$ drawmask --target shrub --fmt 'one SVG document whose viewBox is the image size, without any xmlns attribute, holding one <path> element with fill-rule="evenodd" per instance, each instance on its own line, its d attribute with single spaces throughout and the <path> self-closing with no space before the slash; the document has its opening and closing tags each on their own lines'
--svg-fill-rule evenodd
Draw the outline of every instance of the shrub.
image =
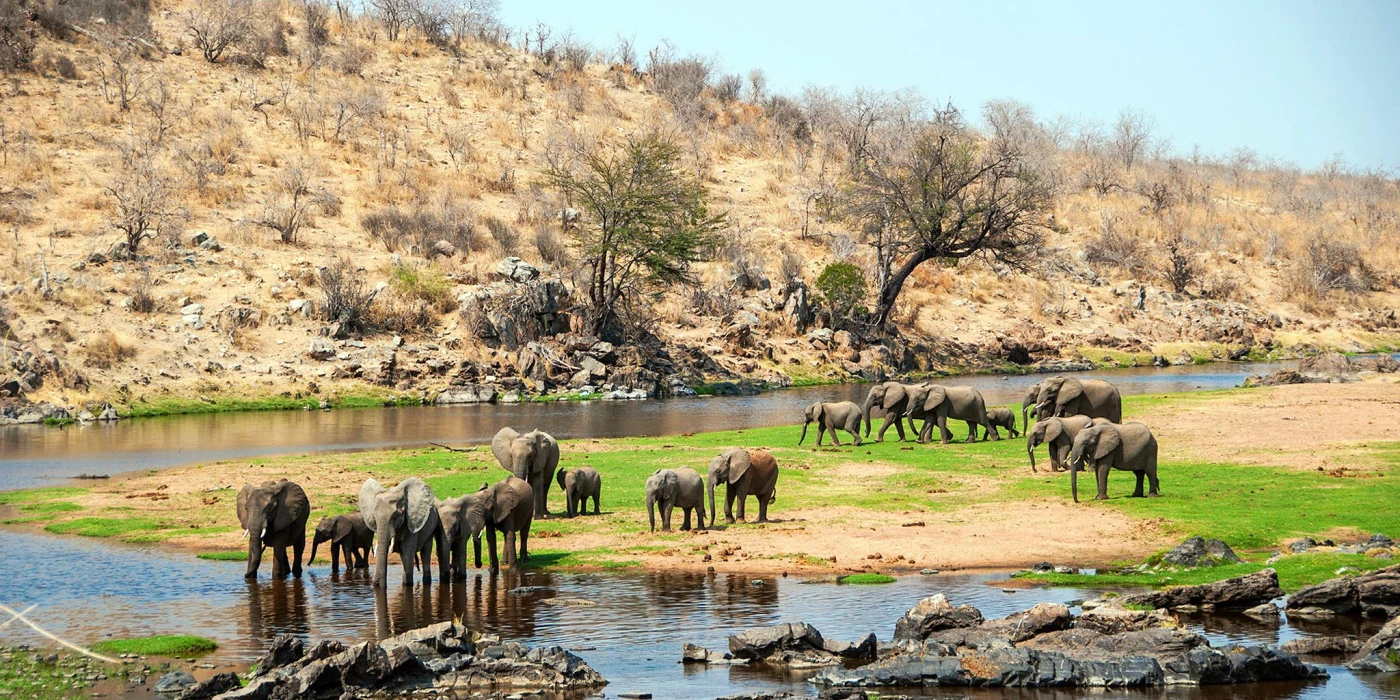
<svg viewBox="0 0 1400 700">
<path fill-rule="evenodd" d="M 419 204 L 410 210 L 390 207 L 365 215 L 361 220 L 362 227 L 376 240 L 383 244 L 390 253 L 406 248 L 426 258 L 431 258 L 438 254 L 433 245 L 440 240 L 446 240 L 459 250 L 478 250 L 480 245 L 473 213 L 464 206 L 449 202 L 433 207 Z"/>
<path fill-rule="evenodd" d="M 786 250 L 783 254 L 783 258 L 781 266 L 781 272 L 785 287 L 789 287 L 795 282 L 802 281 L 806 262 L 802 256 L 790 250 Z"/>
<path fill-rule="evenodd" d="M 669 45 L 653 49 L 648 55 L 648 74 L 657 93 L 670 102 L 678 117 L 688 123 L 696 122 L 705 115 L 703 96 L 713 70 L 712 61 L 699 57 L 675 58 Z"/>
<path fill-rule="evenodd" d="M 1162 246 L 1165 253 L 1165 263 L 1164 276 L 1177 294 L 1185 293 L 1189 284 L 1196 280 L 1199 273 L 1199 267 L 1195 261 L 1194 244 L 1183 233 L 1177 232 L 1167 237 L 1163 242 Z"/>
<path fill-rule="evenodd" d="M 493 216 L 487 216 L 485 220 L 485 224 L 492 237 L 497 243 L 505 254 L 511 255 L 515 253 L 519 237 L 518 232 L 508 223 Z"/>
<path fill-rule="evenodd" d="M 1148 267 L 1148 254 L 1146 248 L 1139 239 L 1119 232 L 1117 216 L 1101 212 L 1099 234 L 1085 242 L 1084 259 L 1091 264 L 1110 266 L 1134 275 L 1141 273 Z"/>
<path fill-rule="evenodd" d="M 561 267 L 567 263 L 568 247 L 553 226 L 545 224 L 536 225 L 535 236 L 536 248 L 541 260 L 557 267 Z"/>
<path fill-rule="evenodd" d="M 251 0 L 195 0 L 186 16 L 186 28 L 207 62 L 214 63 L 230 48 L 240 46 L 254 34 L 253 9 Z"/>
<path fill-rule="evenodd" d="M 132 310 L 139 313 L 150 313 L 155 310 L 156 303 L 153 293 L 153 282 L 149 267 L 143 265 L 140 276 L 133 287 L 131 295 L 132 301 Z"/>
<path fill-rule="evenodd" d="M 733 243 L 725 249 L 725 257 L 728 259 L 732 281 L 737 288 L 744 291 L 761 289 L 766 280 L 762 260 L 750 253 L 748 249 L 737 243 Z"/>
<path fill-rule="evenodd" d="M 375 305 L 370 314 L 367 325 L 379 330 L 404 335 L 417 334 L 432 328 L 436 321 L 431 303 L 418 299 L 407 298 L 397 295 L 391 295 L 380 303 Z"/>
<path fill-rule="evenodd" d="M 371 305 L 377 293 L 365 283 L 363 274 L 349 257 L 340 257 L 320 270 L 319 280 L 324 296 L 320 307 L 325 321 L 342 323 L 354 332 L 363 332 L 367 324 Z"/>
<path fill-rule="evenodd" d="M 738 100 L 743 89 L 744 82 L 742 77 L 736 74 L 731 74 L 720 77 L 711 88 L 717 99 L 724 103 L 732 103 Z"/>
<path fill-rule="evenodd" d="M 1284 293 L 1290 298 L 1302 301 L 1314 300 L 1333 292 L 1355 293 L 1367 290 L 1374 283 L 1375 275 L 1365 263 L 1360 252 L 1355 246 L 1345 242 L 1325 239 L 1320 237 L 1310 241 L 1303 257 L 1285 272 L 1283 279 Z"/>
<path fill-rule="evenodd" d="M 847 319 L 851 318 L 862 303 L 866 293 L 866 283 L 863 273 L 856 265 L 843 262 L 835 262 L 826 266 L 816 281 L 816 286 L 834 316 Z"/>
<path fill-rule="evenodd" d="M 93 335 L 85 348 L 88 366 L 104 369 L 108 369 L 135 355 L 135 349 L 120 339 L 110 330 L 102 330 Z"/>
<path fill-rule="evenodd" d="M 0 0 L 0 70 L 8 71 L 27 68 L 32 61 L 37 35 L 37 26 L 34 21 L 34 14 L 25 0 Z"/>
<path fill-rule="evenodd" d="M 431 267 L 420 269 L 404 265 L 394 265 L 391 270 L 390 279 L 390 287 L 401 296 L 424 302 L 444 313 L 452 311 L 457 306 L 451 294 L 451 284 L 440 271 Z"/>
<path fill-rule="evenodd" d="M 64 40 L 72 40 L 78 36 L 70 27 L 79 26 L 108 38 L 119 36 L 149 37 L 154 35 L 149 19 L 150 5 L 149 0 L 43 0 L 33 4 L 35 21 L 54 37 Z"/>
</svg>

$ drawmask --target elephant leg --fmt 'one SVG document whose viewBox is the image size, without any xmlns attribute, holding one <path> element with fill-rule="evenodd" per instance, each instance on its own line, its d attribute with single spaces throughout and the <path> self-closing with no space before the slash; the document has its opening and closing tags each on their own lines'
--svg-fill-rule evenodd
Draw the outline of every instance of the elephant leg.
<svg viewBox="0 0 1400 700">
<path fill-rule="evenodd" d="M 1136 484 L 1134 492 L 1131 497 L 1139 498 L 1143 498 L 1144 496 L 1143 488 L 1145 475 L 1143 471 L 1134 471 Z"/>
<path fill-rule="evenodd" d="M 286 545 L 282 543 L 277 543 L 272 546 L 274 561 L 274 566 L 273 577 L 287 577 L 290 573 L 290 565 L 288 561 Z"/>
<path fill-rule="evenodd" d="M 592 497 L 593 505 L 593 515 L 599 515 L 600 511 L 599 494 L 595 492 Z"/>
<path fill-rule="evenodd" d="M 488 526 L 486 529 L 488 548 L 490 571 L 495 572 L 499 570 L 499 561 L 496 549 L 496 533 L 494 527 Z"/>
<path fill-rule="evenodd" d="M 725 491 L 725 518 L 727 523 L 735 523 L 735 518 L 733 512 L 733 507 L 736 491 L 733 486 L 726 486 Z"/>
<path fill-rule="evenodd" d="M 662 523 L 662 530 L 668 533 L 671 529 L 670 524 L 672 510 L 673 506 L 668 503 L 662 505 L 661 509 Z"/>
<path fill-rule="evenodd" d="M 853 445 L 858 446 L 862 445 L 863 440 L 860 433 L 859 419 L 854 421 L 849 421 L 846 427 L 845 430 L 853 436 Z"/>
<path fill-rule="evenodd" d="M 1156 465 L 1155 458 L 1145 471 L 1149 484 L 1148 498 L 1160 497 L 1159 488 L 1159 484 Z"/>
<path fill-rule="evenodd" d="M 305 529 L 303 525 L 300 531 L 295 533 L 292 543 L 293 555 L 292 573 L 294 577 L 300 577 L 302 573 L 302 561 L 304 557 L 305 543 Z"/>
<path fill-rule="evenodd" d="M 740 522 L 745 522 L 745 506 L 748 494 L 746 485 L 741 481 L 737 489 L 734 497 L 736 502 L 736 519 Z"/>
<path fill-rule="evenodd" d="M 687 531 L 691 530 L 691 521 L 693 508 L 689 507 L 683 507 L 682 509 L 683 518 L 683 522 L 681 526 L 681 531 Z"/>
<path fill-rule="evenodd" d="M 1112 466 L 1107 462 L 1097 465 L 1096 479 L 1098 492 L 1094 500 L 1107 500 L 1107 488 L 1108 476 Z"/>
<path fill-rule="evenodd" d="M 942 444 L 948 444 L 952 441 L 953 435 L 951 431 L 947 426 L 947 418 L 945 414 L 939 414 L 936 419 L 937 427 L 939 428 Z"/>
<path fill-rule="evenodd" d="M 767 513 L 767 507 L 772 494 L 757 494 L 759 512 L 758 523 L 768 522 Z"/>
<path fill-rule="evenodd" d="M 332 541 L 330 548 L 330 552 L 332 561 L 332 573 L 339 573 L 339 568 L 340 556 L 342 547 L 339 543 Z M 347 568 L 349 568 L 349 561 L 347 555 Z"/>
<path fill-rule="evenodd" d="M 417 537 L 411 535 L 405 538 L 401 538 L 399 542 L 400 546 L 400 554 L 403 571 L 403 586 L 411 588 L 414 582 L 413 574 L 417 558 Z"/>
<path fill-rule="evenodd" d="M 526 561 L 529 559 L 528 546 L 529 528 L 527 527 L 518 531 L 519 543 L 519 561 Z"/>
<path fill-rule="evenodd" d="M 821 447 L 823 438 L 825 434 L 825 426 L 818 422 L 818 427 L 817 446 Z"/>
<path fill-rule="evenodd" d="M 969 420 L 964 422 L 966 422 L 968 427 L 968 438 L 963 442 L 975 442 L 978 438 L 979 427 L 983 427 L 981 425 L 973 421 Z"/>
<path fill-rule="evenodd" d="M 516 544 L 515 530 L 511 529 L 507 529 L 504 533 L 504 549 L 503 554 L 504 564 L 508 567 L 515 568 L 517 559 L 515 550 Z"/>
</svg>

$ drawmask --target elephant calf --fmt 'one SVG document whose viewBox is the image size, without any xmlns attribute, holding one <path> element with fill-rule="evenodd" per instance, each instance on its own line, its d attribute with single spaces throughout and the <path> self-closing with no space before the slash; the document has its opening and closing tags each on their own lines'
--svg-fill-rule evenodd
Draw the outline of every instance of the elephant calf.
<svg viewBox="0 0 1400 700">
<path fill-rule="evenodd" d="M 1157 466 L 1158 444 L 1150 429 L 1142 423 L 1131 422 L 1123 424 L 1104 424 L 1088 426 L 1075 438 L 1070 457 L 1072 496 L 1077 503 L 1077 473 L 1088 464 L 1096 471 L 1097 493 L 1095 500 L 1107 500 L 1107 482 L 1109 471 L 1115 469 L 1135 472 L 1136 486 L 1133 497 L 1144 497 L 1143 488 L 1144 476 L 1150 483 L 1149 497 L 1159 497 Z"/>
<path fill-rule="evenodd" d="M 318 545 L 323 542 L 329 542 L 333 574 L 338 572 L 340 559 L 343 553 L 347 569 L 357 569 L 368 568 L 368 558 L 374 541 L 374 531 L 369 528 L 360 514 L 352 513 L 323 518 L 315 528 L 310 552 L 307 558 L 308 565 L 314 561 Z"/>
<path fill-rule="evenodd" d="M 844 430 L 854 437 L 854 445 L 858 446 L 862 444 L 860 429 L 863 416 L 861 406 L 850 401 L 830 403 L 817 402 L 810 405 L 805 409 L 805 416 L 802 433 L 798 444 L 801 445 L 805 438 L 809 424 L 815 421 L 818 425 L 817 446 L 821 445 L 824 434 L 829 430 L 837 447 L 841 446 L 837 431 Z"/>
<path fill-rule="evenodd" d="M 651 532 L 656 532 L 655 509 L 660 506 L 663 532 L 670 531 L 671 513 L 674 508 L 682 508 L 684 515 L 683 530 L 691 530 L 691 513 L 695 511 L 697 529 L 705 529 L 704 481 L 694 469 L 684 467 L 675 469 L 659 469 L 648 478 L 645 486 L 646 500 Z"/>
<path fill-rule="evenodd" d="M 506 566 L 516 568 L 520 562 L 528 559 L 528 538 L 534 515 L 537 511 L 534 499 L 535 491 L 529 483 L 512 476 L 489 486 L 485 483 L 474 495 L 467 518 L 476 544 L 475 562 L 477 567 L 481 566 L 479 543 L 479 534 L 483 528 L 486 534 L 491 570 L 496 571 L 501 567 L 496 548 L 496 532 L 503 533 L 503 547 L 502 558 Z M 516 544 L 518 538 L 518 556 Z"/>
<path fill-rule="evenodd" d="M 558 470 L 557 481 L 566 498 L 566 515 L 571 518 L 578 514 L 586 513 L 588 499 L 592 498 L 594 515 L 600 514 L 599 498 L 601 487 L 601 476 L 593 467 L 585 465 L 572 470 Z"/>
<path fill-rule="evenodd" d="M 1003 428 L 1008 431 L 1008 436 L 1013 438 L 1018 437 L 1020 433 L 1017 429 L 1015 416 L 1008 408 L 1002 407 L 997 407 L 987 410 L 987 417 L 990 430 L 995 431 L 999 428 Z"/>
<path fill-rule="evenodd" d="M 717 512 L 714 497 L 715 487 L 720 484 L 725 484 L 725 510 L 726 522 L 735 523 L 734 506 L 737 500 L 737 517 L 740 522 L 745 520 L 745 502 L 750 493 L 757 497 L 759 509 L 758 522 L 767 522 L 767 506 L 775 500 L 778 466 L 772 454 L 764 450 L 746 450 L 742 448 L 731 448 L 714 458 L 708 466 L 707 487 L 711 527 L 715 523 Z"/>
</svg>

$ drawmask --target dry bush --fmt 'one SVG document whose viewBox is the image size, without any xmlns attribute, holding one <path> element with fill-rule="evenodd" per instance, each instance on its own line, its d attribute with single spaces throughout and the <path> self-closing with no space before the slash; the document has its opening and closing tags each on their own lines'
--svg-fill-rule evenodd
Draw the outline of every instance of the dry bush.
<svg viewBox="0 0 1400 700">
<path fill-rule="evenodd" d="M 156 307 L 156 302 L 153 292 L 153 281 L 149 266 L 143 265 L 141 269 L 141 273 L 133 286 L 131 294 L 132 304 L 132 310 L 138 313 L 152 313 Z"/>
<path fill-rule="evenodd" d="M 374 50 L 369 46 L 358 44 L 348 44 L 331 58 L 330 64 L 333 69 L 346 76 L 361 76 L 374 57 Z"/>
<path fill-rule="evenodd" d="M 738 101 L 742 92 L 744 84 L 743 78 L 737 74 L 728 74 L 717 79 L 712 87 L 712 92 L 719 101 L 726 104 Z"/>
<path fill-rule="evenodd" d="M 329 10 L 325 4 L 316 0 L 306 0 L 302 9 L 302 14 L 305 26 L 306 37 L 309 44 L 314 47 L 319 47 L 328 44 L 330 40 L 330 23 Z"/>
<path fill-rule="evenodd" d="M 494 216 L 484 217 L 484 223 L 492 237 L 505 255 L 514 255 L 517 250 L 519 235 L 516 229 L 506 222 Z"/>
<path fill-rule="evenodd" d="M 1131 275 L 1139 275 L 1147 268 L 1149 259 L 1146 247 L 1139 238 L 1120 232 L 1121 219 L 1110 212 L 1101 211 L 1098 234 L 1084 243 L 1084 259 L 1092 265 L 1101 265 L 1119 269 Z"/>
<path fill-rule="evenodd" d="M 1221 269 L 1215 269 L 1206 274 L 1203 278 L 1201 283 L 1203 295 L 1208 298 L 1223 301 L 1243 302 L 1248 300 L 1248 293 L 1245 287 L 1241 276 L 1230 271 Z"/>
<path fill-rule="evenodd" d="M 397 294 L 392 294 L 374 305 L 367 320 L 367 326 L 376 330 L 403 335 L 417 335 L 431 330 L 435 324 L 437 317 L 430 303 L 420 300 L 401 296 Z"/>
<path fill-rule="evenodd" d="M 361 225 L 371 237 L 383 244 L 390 253 L 405 249 L 428 258 L 435 256 L 434 243 L 445 239 L 459 251 L 480 250 L 482 242 L 477 230 L 475 215 L 467 206 L 453 202 L 444 202 L 437 205 L 418 204 L 410 208 L 388 207 L 366 215 L 361 220 Z"/>
<path fill-rule="evenodd" d="M 252 0 L 194 0 L 185 18 L 186 30 L 207 62 L 214 63 L 230 48 L 239 47 L 249 40 L 256 32 Z"/>
<path fill-rule="evenodd" d="M 1163 255 L 1163 277 L 1177 294 L 1186 293 L 1188 285 L 1196 281 L 1200 274 L 1200 267 L 1196 260 L 1195 251 L 1196 244 L 1180 230 L 1178 229 L 1168 234 L 1161 244 Z"/>
<path fill-rule="evenodd" d="M 558 268 L 567 264 L 568 258 L 568 250 L 567 245 L 553 226 L 541 223 L 535 227 L 535 245 L 541 260 Z"/>
<path fill-rule="evenodd" d="M 144 0 L 44 0 L 32 3 L 35 21 L 57 39 L 68 41 L 78 41 L 82 35 L 73 27 L 79 27 L 97 37 L 99 43 L 115 40 L 124 40 L 128 37 L 151 38 L 155 35 L 149 20 L 151 3 Z"/>
<path fill-rule="evenodd" d="M 348 257 L 340 257 L 320 270 L 318 282 L 324 294 L 322 302 L 318 307 L 321 311 L 323 320 L 330 322 L 338 322 L 356 332 L 364 332 L 369 318 L 370 309 L 377 292 L 365 281 L 363 271 Z"/>
<path fill-rule="evenodd" d="M 101 369 L 109 369 L 135 356 L 136 352 L 135 348 L 121 339 L 111 329 L 104 329 L 92 335 L 84 350 L 87 365 L 93 367 Z"/>
<path fill-rule="evenodd" d="M 720 259 L 727 263 L 729 278 L 736 289 L 743 291 L 763 289 L 768 280 L 765 274 L 762 258 L 737 241 L 732 242 L 721 251 Z"/>
<path fill-rule="evenodd" d="M 1369 290 L 1376 279 L 1376 275 L 1366 264 L 1358 248 L 1346 242 L 1325 239 L 1319 236 L 1309 242 L 1303 256 L 1293 265 L 1286 269 L 1282 277 L 1284 292 L 1287 297 L 1304 304 L 1315 303 L 1333 293 L 1357 293 Z"/>
<path fill-rule="evenodd" d="M 784 287 L 790 287 L 796 282 L 800 282 L 804 280 L 804 273 L 806 262 L 805 258 L 799 254 L 791 250 L 784 250 L 780 271 L 784 282 Z"/>
<path fill-rule="evenodd" d="M 332 203 L 334 210 L 339 211 L 339 199 L 315 184 L 309 170 L 299 166 L 292 166 L 283 171 L 277 179 L 266 201 L 262 215 L 253 222 L 276 232 L 281 243 L 298 244 L 302 228 L 314 226 L 316 214 L 324 203 Z"/>
<path fill-rule="evenodd" d="M 704 100 L 704 92 L 708 86 L 713 67 L 713 60 L 696 56 L 681 58 L 675 57 L 673 49 L 668 44 L 653 49 L 649 52 L 647 73 L 656 92 L 670 103 L 678 118 L 684 123 L 692 125 L 707 117 L 709 112 Z"/>
</svg>

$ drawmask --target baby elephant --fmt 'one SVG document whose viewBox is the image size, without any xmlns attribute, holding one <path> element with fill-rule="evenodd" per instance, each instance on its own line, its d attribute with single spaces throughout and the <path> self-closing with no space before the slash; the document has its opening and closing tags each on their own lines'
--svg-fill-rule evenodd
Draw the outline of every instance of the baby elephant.
<svg viewBox="0 0 1400 700">
<path fill-rule="evenodd" d="M 593 503 L 593 514 L 600 514 L 599 498 L 601 487 L 601 476 L 593 467 L 585 465 L 573 470 L 560 469 L 557 473 L 557 481 L 566 498 L 566 512 L 568 517 L 586 513 L 587 507 L 587 500 L 591 498 Z"/>
<path fill-rule="evenodd" d="M 1021 433 L 1017 430 L 1015 416 L 1007 407 L 998 407 L 987 410 L 987 415 L 989 426 L 988 430 L 996 431 L 998 427 L 1003 428 L 1008 431 L 1009 437 L 1018 437 Z"/>
<path fill-rule="evenodd" d="M 854 445 L 858 446 L 862 444 L 860 430 L 862 419 L 862 408 L 857 404 L 848 401 L 829 403 L 818 402 L 810 405 L 805 409 L 802 434 L 799 440 L 799 446 L 805 439 L 808 425 L 815 421 L 818 426 L 817 446 L 821 446 L 824 434 L 829 430 L 836 446 L 842 446 L 837 433 L 838 429 L 850 433 L 854 439 Z"/>
<path fill-rule="evenodd" d="M 365 523 L 362 516 L 357 513 L 324 517 L 315 528 L 311 549 L 307 561 L 308 565 L 314 561 L 318 545 L 323 542 L 330 542 L 332 572 L 338 572 L 341 555 L 344 555 L 347 570 L 354 568 L 368 568 L 368 557 L 373 544 L 374 532 Z"/>
<path fill-rule="evenodd" d="M 655 507 L 660 506 L 663 532 L 671 530 L 670 524 L 672 510 L 678 507 L 682 509 L 684 514 L 683 530 L 691 530 L 691 513 L 695 511 L 697 529 L 705 529 L 704 481 L 694 469 L 683 467 L 675 469 L 660 469 L 648 478 L 645 488 L 647 507 L 651 532 L 656 531 L 655 514 Z"/>
</svg>

